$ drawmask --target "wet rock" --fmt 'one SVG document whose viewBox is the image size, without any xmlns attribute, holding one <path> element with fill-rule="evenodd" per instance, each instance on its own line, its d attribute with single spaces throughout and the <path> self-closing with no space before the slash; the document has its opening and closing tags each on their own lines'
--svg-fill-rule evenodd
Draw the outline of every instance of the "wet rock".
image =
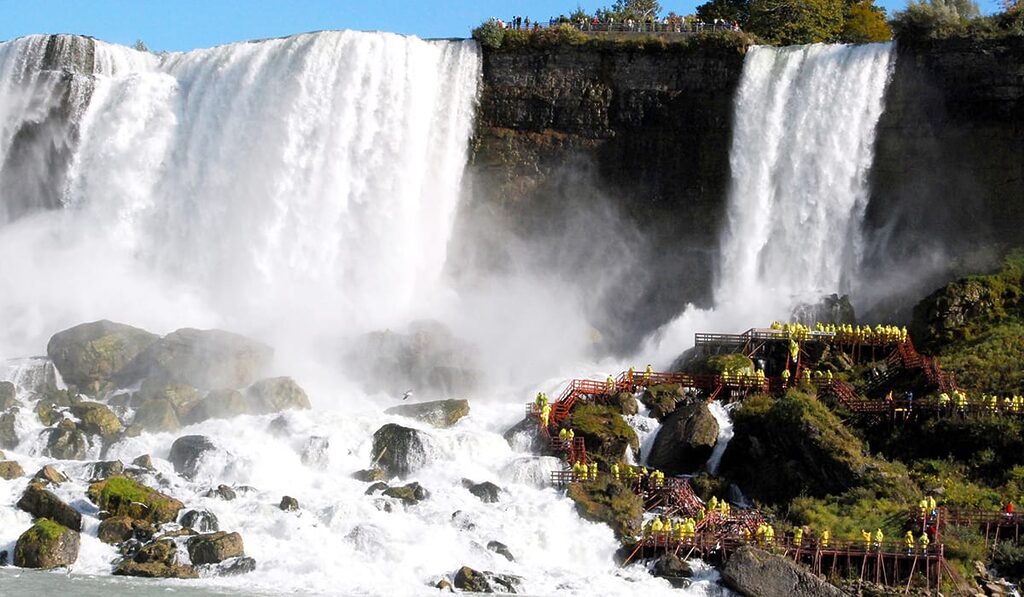
<svg viewBox="0 0 1024 597">
<path fill-rule="evenodd" d="M 152 343 L 121 370 L 117 376 L 120 385 L 127 386 L 144 379 L 154 383 L 171 384 L 181 384 L 204 390 L 227 388 L 240 388 L 251 384 L 269 366 L 273 353 L 272 349 L 263 344 L 236 334 L 218 330 L 180 329 Z"/>
<path fill-rule="evenodd" d="M 14 565 L 20 567 L 46 569 L 72 565 L 77 559 L 80 545 L 80 538 L 79 533 L 46 518 L 41 518 L 18 538 L 14 553 Z"/>
<path fill-rule="evenodd" d="M 80 513 L 64 502 L 60 498 L 37 483 L 30 483 L 17 503 L 17 507 L 31 514 L 37 518 L 46 518 L 75 531 L 81 531 L 82 525 L 82 518 Z"/>
<path fill-rule="evenodd" d="M 390 476 L 405 476 L 422 467 L 426 462 L 426 453 L 428 441 L 427 436 L 420 431 L 395 424 L 388 424 L 383 426 L 374 433 L 372 452 L 378 460 L 378 465 Z"/>
<path fill-rule="evenodd" d="M 660 420 L 665 418 L 669 414 L 675 410 L 677 403 L 684 399 L 684 394 L 681 386 L 677 384 L 664 384 L 662 385 L 656 385 L 646 389 L 642 395 L 641 400 L 650 410 L 650 416 L 654 417 Z"/>
<path fill-rule="evenodd" d="M 328 438 L 326 437 L 313 436 L 308 439 L 305 447 L 301 455 L 301 460 L 304 465 L 319 468 L 325 468 L 329 462 L 328 452 L 330 445 Z"/>
<path fill-rule="evenodd" d="M 411 418 L 440 428 L 446 428 L 450 427 L 469 414 L 470 409 L 468 400 L 458 400 L 450 399 L 446 400 L 409 404 L 404 404 L 387 409 L 385 413 Z"/>
<path fill-rule="evenodd" d="M 231 576 L 249 573 L 256 569 L 256 561 L 250 557 L 245 556 L 241 557 L 231 558 L 225 560 L 216 566 L 214 570 L 215 574 L 222 576 Z"/>
<path fill-rule="evenodd" d="M 55 485 L 68 481 L 68 477 L 52 465 L 46 465 L 33 476 L 33 480 L 39 481 L 45 483 L 51 483 Z"/>
<path fill-rule="evenodd" d="M 85 435 L 69 420 L 65 419 L 54 429 L 50 430 L 46 448 L 44 450 L 44 455 L 61 460 L 81 460 L 86 457 L 88 445 Z"/>
<path fill-rule="evenodd" d="M 79 325 L 55 334 L 48 342 L 47 355 L 56 366 L 65 382 L 78 387 L 81 391 L 94 395 L 105 386 L 114 375 L 145 349 L 158 340 L 158 336 L 137 328 L 104 320 Z"/>
<path fill-rule="evenodd" d="M 152 458 L 149 454 L 145 454 L 135 458 L 131 463 L 136 466 L 150 471 L 155 470 L 153 463 Z"/>
<path fill-rule="evenodd" d="M 45 426 L 51 426 L 57 424 L 63 417 L 62 413 L 53 405 L 40 400 L 33 409 L 39 421 Z"/>
<path fill-rule="evenodd" d="M 180 437 L 173 442 L 168 458 L 174 467 L 175 471 L 187 479 L 191 479 L 195 477 L 204 454 L 216 450 L 215 446 L 207 437 L 199 435 L 188 435 Z"/>
<path fill-rule="evenodd" d="M 570 421 L 577 438 L 584 439 L 589 457 L 600 463 L 621 462 L 624 458 L 628 448 L 635 454 L 639 452 L 639 440 L 634 430 L 614 408 L 592 403 L 577 405 L 571 414 Z"/>
<path fill-rule="evenodd" d="M 246 391 L 246 396 L 252 414 L 264 414 L 278 412 L 286 410 L 303 410 L 311 408 L 309 400 L 304 390 L 291 377 L 277 377 L 261 380 L 253 384 Z"/>
<path fill-rule="evenodd" d="M 189 539 L 187 543 L 189 553 L 192 563 L 198 565 L 219 563 L 227 559 L 244 556 L 244 548 L 241 536 L 237 533 L 229 533 L 221 531 L 214 533 L 195 536 Z"/>
<path fill-rule="evenodd" d="M 462 483 L 464 487 L 468 489 L 470 493 L 477 497 L 482 501 L 486 503 L 494 503 L 499 501 L 501 491 L 500 487 L 491 482 L 475 483 L 467 479 L 463 479 Z"/>
<path fill-rule="evenodd" d="M 180 524 L 185 527 L 193 529 L 201 533 L 209 533 L 219 531 L 219 522 L 216 516 L 211 512 L 204 510 L 189 510 L 183 514 L 180 520 Z"/>
<path fill-rule="evenodd" d="M 0 550 L 0 568 L 8 565 L 9 554 L 7 550 Z"/>
<path fill-rule="evenodd" d="M 404 503 L 408 505 L 413 505 L 429 497 L 429 492 L 417 482 L 413 482 L 404 486 L 398 487 L 390 487 L 383 492 L 384 496 L 400 499 Z"/>
<path fill-rule="evenodd" d="M 619 539 L 637 536 L 640 532 L 644 505 L 643 500 L 632 491 L 626 488 L 620 483 L 615 482 L 607 476 L 601 476 L 597 481 L 570 484 L 566 495 L 574 500 L 577 512 L 584 519 L 608 524 Z"/>
<path fill-rule="evenodd" d="M 123 430 L 123 426 L 116 414 L 105 405 L 95 402 L 81 401 L 71 406 L 71 412 L 80 419 L 78 426 L 84 433 L 99 435 L 106 439 L 111 439 Z"/>
<path fill-rule="evenodd" d="M 723 582 L 730 588 L 746 596 L 753 597 L 773 597 L 779 595 L 788 595 L 794 597 L 841 597 L 844 593 L 838 588 L 824 581 L 788 559 L 764 551 L 750 546 L 744 546 L 737 550 L 721 569 Z"/>
<path fill-rule="evenodd" d="M 132 538 L 134 533 L 133 519 L 126 516 L 113 516 L 102 520 L 98 526 L 97 535 L 100 541 L 112 545 L 120 544 Z"/>
<path fill-rule="evenodd" d="M 501 555 L 511 562 L 516 560 L 506 545 L 497 541 L 491 541 L 486 545 L 487 549 Z"/>
<path fill-rule="evenodd" d="M 376 468 L 371 468 L 358 471 L 352 474 L 351 477 L 356 480 L 364 482 L 375 482 L 387 480 L 387 475 L 382 469 Z"/>
<path fill-rule="evenodd" d="M 485 576 L 480 572 L 466 566 L 462 566 L 456 573 L 454 577 L 454 586 L 463 591 L 481 593 L 492 593 L 493 591 Z"/>
<path fill-rule="evenodd" d="M 370 485 L 364 493 L 366 495 L 373 495 L 378 492 L 386 491 L 389 487 L 388 484 L 380 481 L 378 481 Z"/>
<path fill-rule="evenodd" d="M 484 571 L 484 573 L 492 587 L 494 587 L 496 592 L 516 594 L 521 587 L 522 582 L 522 578 L 514 575 L 506 574 L 498 574 Z"/>
<path fill-rule="evenodd" d="M 299 503 L 297 499 L 293 497 L 287 496 L 283 496 L 279 504 L 279 508 L 284 511 L 296 511 L 300 509 Z"/>
<path fill-rule="evenodd" d="M 288 437 L 291 433 L 290 426 L 287 417 L 282 415 L 273 419 L 268 426 L 268 432 L 277 437 Z"/>
<path fill-rule="evenodd" d="M 435 588 L 442 591 L 446 591 L 454 593 L 454 589 L 451 583 L 446 579 L 441 579 L 434 585 L 434 589 Z"/>
<path fill-rule="evenodd" d="M 139 392 L 132 398 L 133 402 L 143 403 L 154 400 L 166 401 L 173 410 L 177 421 L 182 422 L 188 420 L 192 411 L 200 401 L 200 392 L 195 388 L 188 385 L 176 383 L 158 383 L 147 380 L 143 383 Z"/>
<path fill-rule="evenodd" d="M 124 472 L 124 465 L 119 459 L 112 461 L 103 461 L 94 463 L 92 467 L 91 476 L 91 480 L 103 480 L 115 475 L 122 475 Z"/>
<path fill-rule="evenodd" d="M 198 578 L 198 574 L 194 567 L 176 564 L 177 548 L 175 542 L 171 539 L 161 539 L 149 543 L 141 547 L 131 559 L 122 560 L 114 570 L 114 575 L 134 576 L 150 578 Z"/>
<path fill-rule="evenodd" d="M 226 419 L 245 414 L 250 414 L 250 407 L 240 391 L 232 389 L 211 390 L 206 396 L 194 406 L 185 420 L 185 424 L 193 424 L 211 419 Z"/>
<path fill-rule="evenodd" d="M 205 497 L 218 497 L 226 501 L 231 501 L 237 498 L 237 494 L 233 489 L 227 485 L 221 484 L 217 488 L 209 490 L 205 495 Z"/>
<path fill-rule="evenodd" d="M 625 392 L 621 392 L 615 396 L 612 403 L 622 415 L 629 416 L 638 414 L 639 408 L 636 398 L 631 393 Z"/>
<path fill-rule="evenodd" d="M 177 520 L 179 511 L 185 506 L 180 501 L 161 493 L 134 480 L 123 476 L 113 476 L 105 480 L 91 484 L 87 492 L 89 498 L 98 506 L 113 516 L 127 516 L 134 519 L 145 520 L 158 525 Z"/>
<path fill-rule="evenodd" d="M 0 462 L 0 479 L 11 480 L 24 476 L 24 471 L 18 462 L 5 460 Z"/>
<path fill-rule="evenodd" d="M 156 433 L 177 431 L 182 426 L 172 403 L 164 399 L 150 399 L 143 402 L 136 410 L 135 417 L 132 423 L 129 434 L 137 435 L 139 431 L 147 431 Z"/>
<path fill-rule="evenodd" d="M 693 576 L 693 572 L 689 564 L 685 561 L 673 554 L 668 553 L 657 559 L 652 570 L 652 575 L 666 579 L 674 588 L 682 588 L 688 585 L 688 579 Z"/>
<path fill-rule="evenodd" d="M 703 468 L 718 441 L 719 425 L 704 402 L 695 400 L 677 408 L 673 413 L 666 418 L 655 440 L 648 461 L 648 465 L 670 474 L 691 473 Z"/>
<path fill-rule="evenodd" d="M 14 413 L 9 412 L 0 414 L 0 449 L 13 449 L 17 448 L 19 441 L 15 428 L 16 417 Z"/>
<path fill-rule="evenodd" d="M 548 444 L 539 433 L 539 425 L 535 419 L 525 418 L 507 430 L 503 433 L 503 437 L 514 450 L 530 452 L 537 454 L 544 453 L 548 448 Z"/>
<path fill-rule="evenodd" d="M 16 388 L 14 384 L 8 381 L 0 381 L 0 411 L 4 411 L 18 404 Z"/>
</svg>

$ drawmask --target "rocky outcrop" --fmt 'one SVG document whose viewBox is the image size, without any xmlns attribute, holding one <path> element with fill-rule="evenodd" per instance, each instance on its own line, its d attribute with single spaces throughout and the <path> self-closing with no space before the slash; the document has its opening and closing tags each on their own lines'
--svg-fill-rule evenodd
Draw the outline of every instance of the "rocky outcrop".
<svg viewBox="0 0 1024 597">
<path fill-rule="evenodd" d="M 590 521 L 608 524 L 620 540 L 636 536 L 640 531 L 644 506 L 642 498 L 629 489 L 605 475 L 594 481 L 586 483 L 573 483 L 569 487 L 566 495 L 575 501 L 577 511 L 581 517 Z"/>
<path fill-rule="evenodd" d="M 112 545 L 117 545 L 132 538 L 135 530 L 134 525 L 135 521 L 131 518 L 126 516 L 113 516 L 104 519 L 99 523 L 97 531 L 97 536 L 100 541 Z"/>
<path fill-rule="evenodd" d="M 184 421 L 185 424 L 192 424 L 211 419 L 224 419 L 250 413 L 249 405 L 240 391 L 233 389 L 222 389 L 211 391 L 199 402 L 192 409 Z"/>
<path fill-rule="evenodd" d="M 244 556 L 244 546 L 241 536 L 237 533 L 227 533 L 222 531 L 210 534 L 194 536 L 188 540 L 188 550 L 192 563 L 196 565 L 211 564 L 217 564 L 229 558 L 240 557 Z"/>
<path fill-rule="evenodd" d="M 296 498 L 289 496 L 283 496 L 278 506 L 280 510 L 288 512 L 294 511 L 298 511 L 300 508 L 299 502 Z"/>
<path fill-rule="evenodd" d="M 13 564 L 18 567 L 48 569 L 71 565 L 77 560 L 80 544 L 80 537 L 78 532 L 67 528 L 53 521 L 44 518 L 38 520 L 32 527 L 19 536 L 15 546 Z"/>
<path fill-rule="evenodd" d="M 0 449 L 15 449 L 19 442 L 19 438 L 17 434 L 15 426 L 16 422 L 16 415 L 10 411 L 6 413 L 0 413 Z"/>
<path fill-rule="evenodd" d="M 198 578 L 198 573 L 193 566 L 177 564 L 177 547 L 173 539 L 160 539 L 144 545 L 133 557 L 124 559 L 115 567 L 114 575 L 135 576 L 149 578 Z"/>
<path fill-rule="evenodd" d="M 707 461 L 716 445 L 720 426 L 704 402 L 695 400 L 679 407 L 666 418 L 657 435 L 648 459 L 648 465 L 670 474 L 691 473 L 700 469 Z"/>
<path fill-rule="evenodd" d="M 37 518 L 45 518 L 77 532 L 82 530 L 82 518 L 80 513 L 64 502 L 56 495 L 45 489 L 39 483 L 30 483 L 17 503 L 17 507 L 31 514 Z"/>
<path fill-rule="evenodd" d="M 57 485 L 68 481 L 68 477 L 52 465 L 44 465 L 33 477 L 33 481 L 38 481 L 45 484 L 47 483 Z"/>
<path fill-rule="evenodd" d="M 514 450 L 530 452 L 539 454 L 547 450 L 548 446 L 547 442 L 541 437 L 536 419 L 526 417 L 503 433 L 503 437 Z"/>
<path fill-rule="evenodd" d="M 180 523 L 183 527 L 190 528 L 201 533 L 209 533 L 219 531 L 219 522 L 216 516 L 211 512 L 204 510 L 189 510 L 181 516 Z"/>
<path fill-rule="evenodd" d="M 753 547 L 745 546 L 737 550 L 721 570 L 722 579 L 728 587 L 747 597 L 774 597 L 780 595 L 795 597 L 842 597 L 844 592 L 811 573 L 806 569 L 786 558 L 774 555 Z"/>
<path fill-rule="evenodd" d="M 417 482 L 413 482 L 404 486 L 396 487 L 389 487 L 382 492 L 384 496 L 398 499 L 407 505 L 414 505 L 429 497 L 429 492 Z"/>
<path fill-rule="evenodd" d="M 429 440 L 422 432 L 395 424 L 386 424 L 374 433 L 372 452 L 377 461 L 377 465 L 390 476 L 403 477 L 417 470 L 426 463 Z"/>
<path fill-rule="evenodd" d="M 469 414 L 470 408 L 467 400 L 452 400 L 445 400 L 411 404 L 405 404 L 387 409 L 384 413 L 397 415 L 413 419 L 441 428 L 450 427 Z"/>
<path fill-rule="evenodd" d="M 490 482 L 475 483 L 467 479 L 463 479 L 462 484 L 469 492 L 485 503 L 494 503 L 499 501 L 502 490 L 500 487 Z"/>
<path fill-rule="evenodd" d="M 64 419 L 56 428 L 48 430 L 48 440 L 43 454 L 61 460 L 82 460 L 87 456 L 88 442 L 85 436 L 71 420 Z"/>
<path fill-rule="evenodd" d="M 263 344 L 240 335 L 218 330 L 200 330 L 187 328 L 173 332 L 149 345 L 117 374 L 117 379 L 121 385 L 126 386 L 144 379 L 159 384 L 180 384 L 204 390 L 245 387 L 257 379 L 269 366 L 273 353 L 272 349 Z"/>
<path fill-rule="evenodd" d="M 650 411 L 650 416 L 662 420 L 674 411 L 678 403 L 684 399 L 684 394 L 682 388 L 677 384 L 663 384 L 649 387 L 642 393 L 641 400 Z"/>
<path fill-rule="evenodd" d="M 294 409 L 298 410 L 311 408 L 309 400 L 304 390 L 291 377 L 277 377 L 258 381 L 246 390 L 250 414 L 265 414 Z"/>
<path fill-rule="evenodd" d="M 112 461 L 105 461 L 97 462 L 92 465 L 90 479 L 96 481 L 103 480 L 116 475 L 122 475 L 125 469 L 123 463 L 117 459 Z"/>
<path fill-rule="evenodd" d="M 505 557 L 509 562 L 514 562 L 515 558 L 507 546 L 499 541 L 491 541 L 486 545 L 487 549 Z"/>
<path fill-rule="evenodd" d="M 516 594 L 521 585 L 521 579 L 513 575 L 499 574 L 487 571 L 480 571 L 464 566 L 455 572 L 453 580 L 454 587 L 462 591 L 474 593 L 507 593 Z"/>
<path fill-rule="evenodd" d="M 582 437 L 586 443 L 588 456 L 600 462 L 608 463 L 620 461 L 624 459 L 627 448 L 631 448 L 634 454 L 639 453 L 639 440 L 635 432 L 621 416 L 616 408 L 589 403 L 576 406 L 571 414 L 570 425 L 578 437 Z"/>
<path fill-rule="evenodd" d="M 110 379 L 141 352 L 160 337 L 138 328 L 104 320 L 79 325 L 55 334 L 48 342 L 47 355 L 54 363 L 66 383 L 76 386 L 80 391 L 94 395 L 109 383 Z"/>
<path fill-rule="evenodd" d="M 80 419 L 78 426 L 84 433 L 99 435 L 105 439 L 112 439 L 123 430 L 122 424 L 116 414 L 105 405 L 94 402 L 82 401 L 71 405 L 71 412 Z"/>
<path fill-rule="evenodd" d="M 0 479 L 7 480 L 12 480 L 24 476 L 25 472 L 17 461 L 0 461 Z"/>
<path fill-rule="evenodd" d="M 0 411 L 4 411 L 18 404 L 16 388 L 12 382 L 6 381 L 0 381 Z"/>
<path fill-rule="evenodd" d="M 88 497 L 98 506 L 113 516 L 126 516 L 133 519 L 147 521 L 157 525 L 177 520 L 179 511 L 185 507 L 183 503 L 127 477 L 114 476 L 103 481 L 91 484 L 88 489 Z"/>
<path fill-rule="evenodd" d="M 189 435 L 177 438 L 172 445 L 168 458 L 177 473 L 187 478 L 194 478 L 197 473 L 202 458 L 205 453 L 216 450 L 216 446 L 207 437 L 199 435 Z"/>
<path fill-rule="evenodd" d="M 168 400 L 158 399 L 151 399 L 144 402 L 137 408 L 134 419 L 130 428 L 129 435 L 136 435 L 143 430 L 155 433 L 177 431 L 181 426 L 173 405 Z"/>
<path fill-rule="evenodd" d="M 667 553 L 656 560 L 651 570 L 651 575 L 664 578 L 675 588 L 682 588 L 688 585 L 689 581 L 688 579 L 693 576 L 693 572 L 690 566 L 686 561 L 671 553 Z"/>
</svg>

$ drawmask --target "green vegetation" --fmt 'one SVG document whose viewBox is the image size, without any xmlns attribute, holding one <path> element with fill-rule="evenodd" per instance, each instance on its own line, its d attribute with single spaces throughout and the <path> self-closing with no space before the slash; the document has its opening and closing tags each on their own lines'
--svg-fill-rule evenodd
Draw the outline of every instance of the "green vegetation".
<svg viewBox="0 0 1024 597">
<path fill-rule="evenodd" d="M 977 4 L 972 0 L 911 0 L 906 9 L 895 14 L 892 24 L 897 36 L 902 39 L 940 39 L 954 37 L 964 37 L 981 39 L 1024 35 L 1024 13 L 1018 0 L 1003 2 L 1004 12 L 989 16 L 981 16 Z"/>
<path fill-rule="evenodd" d="M 741 23 L 744 29 L 765 42 L 779 45 L 802 44 L 820 42 L 847 42 L 856 43 L 886 41 L 892 38 L 892 32 L 887 22 L 885 10 L 874 5 L 874 0 L 711 0 L 697 8 L 697 14 L 706 21 L 717 19 L 735 20 Z"/>
<path fill-rule="evenodd" d="M 158 492 L 127 477 L 121 476 L 112 476 L 105 480 L 91 485 L 88 491 L 90 499 L 113 516 L 127 516 L 134 519 L 146 520 L 159 524 L 176 520 L 178 513 L 183 506 L 181 502 Z"/>
<path fill-rule="evenodd" d="M 576 407 L 572 412 L 570 424 L 577 434 L 585 439 L 589 456 L 596 461 L 604 463 L 619 462 L 624 458 L 625 451 L 628 446 L 636 453 L 639 449 L 639 441 L 635 432 L 621 416 L 616 408 L 589 403 Z"/>
<path fill-rule="evenodd" d="M 639 535 L 643 509 L 643 500 L 630 489 L 606 475 L 587 483 L 574 483 L 569 486 L 568 496 L 576 502 L 576 508 L 581 517 L 591 521 L 607 523 L 613 530 L 618 538 L 623 539 Z"/>
<path fill-rule="evenodd" d="M 706 48 L 736 50 L 744 53 L 746 48 L 755 43 L 755 38 L 747 33 L 730 31 L 709 31 L 696 35 L 662 35 L 650 33 L 623 34 L 619 33 L 586 33 L 567 23 L 548 28 L 525 30 L 502 29 L 496 22 L 488 21 L 473 30 L 472 37 L 487 49 L 505 51 L 529 49 L 546 49 L 554 47 L 573 46 L 597 50 L 621 48 L 641 50 L 694 49 Z"/>
<path fill-rule="evenodd" d="M 47 518 L 39 518 L 30 530 L 34 540 L 50 542 L 57 539 L 69 529 Z"/>
</svg>

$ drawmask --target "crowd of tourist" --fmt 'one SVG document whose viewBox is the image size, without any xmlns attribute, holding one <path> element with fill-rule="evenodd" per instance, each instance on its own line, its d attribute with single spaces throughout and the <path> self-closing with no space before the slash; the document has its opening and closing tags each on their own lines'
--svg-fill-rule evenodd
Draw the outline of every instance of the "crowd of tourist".
<svg viewBox="0 0 1024 597">
<path fill-rule="evenodd" d="M 503 29 L 516 30 L 538 30 L 566 24 L 583 32 L 626 32 L 649 33 L 698 33 L 714 31 L 741 31 L 739 22 L 720 19 L 706 22 L 695 16 L 680 17 L 675 15 L 659 18 L 652 16 L 637 18 L 624 18 L 616 19 L 613 15 L 572 18 L 564 16 L 552 17 L 545 22 L 516 15 L 507 21 L 493 17 L 489 20 Z"/>
</svg>

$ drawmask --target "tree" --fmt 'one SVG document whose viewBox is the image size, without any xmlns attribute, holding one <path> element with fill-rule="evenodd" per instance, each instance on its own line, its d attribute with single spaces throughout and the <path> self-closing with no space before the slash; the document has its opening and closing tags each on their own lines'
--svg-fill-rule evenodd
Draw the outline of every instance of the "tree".
<svg viewBox="0 0 1024 597">
<path fill-rule="evenodd" d="M 143 40 L 137 39 L 134 45 L 134 49 L 141 52 L 150 52 L 147 46 Z"/>
<path fill-rule="evenodd" d="M 696 8 L 696 14 L 703 22 L 712 22 L 716 19 L 723 19 L 727 21 L 736 21 L 743 25 L 749 20 L 750 10 L 750 0 L 710 0 Z"/>
<path fill-rule="evenodd" d="M 635 20 L 650 17 L 657 18 L 661 12 L 662 8 L 657 0 L 616 0 L 611 8 L 605 12 L 612 14 L 617 20 L 622 20 L 631 18 Z"/>
<path fill-rule="evenodd" d="M 887 41 L 892 39 L 892 30 L 887 21 L 885 9 L 874 6 L 873 0 L 862 0 L 848 4 L 841 36 L 842 41 L 850 43 L 862 43 Z"/>
<path fill-rule="evenodd" d="M 750 17 L 745 29 L 772 43 L 784 45 L 835 41 L 839 38 L 843 28 L 843 0 L 752 0 L 750 8 Z"/>
<path fill-rule="evenodd" d="M 963 33 L 969 20 L 977 17 L 980 13 L 978 6 L 973 0 L 910 0 L 905 10 L 895 13 L 892 25 L 898 34 L 907 34 L 913 36 L 927 36 L 941 38 Z"/>
</svg>

